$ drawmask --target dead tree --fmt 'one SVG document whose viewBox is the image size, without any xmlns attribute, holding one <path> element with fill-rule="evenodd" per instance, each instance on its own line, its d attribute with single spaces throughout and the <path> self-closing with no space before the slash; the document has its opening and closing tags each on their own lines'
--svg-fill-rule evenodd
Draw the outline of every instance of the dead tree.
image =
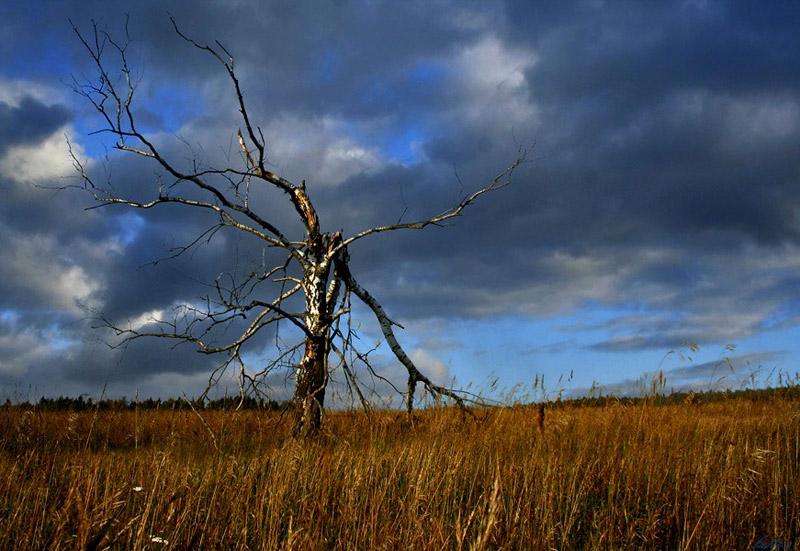
<svg viewBox="0 0 800 551">
<path fill-rule="evenodd" d="M 161 181 L 149 200 L 137 200 L 118 194 L 108 180 L 98 181 L 76 155 L 71 155 L 81 180 L 80 188 L 89 192 L 98 204 L 91 208 L 116 205 L 149 210 L 165 203 L 207 211 L 217 221 L 191 245 L 210 238 L 220 229 L 233 228 L 285 253 L 285 261 L 225 284 L 217 280 L 203 307 L 183 305 L 172 320 L 157 320 L 146 328 L 121 324 L 100 314 L 98 318 L 120 338 L 112 346 L 121 346 L 141 337 L 158 337 L 194 344 L 202 354 L 220 354 L 224 359 L 210 377 L 208 391 L 228 368 L 237 369 L 242 396 L 258 391 L 258 384 L 271 370 L 289 363 L 294 371 L 295 435 L 308 436 L 319 429 L 330 370 L 329 359 L 334 352 L 348 380 L 366 406 L 347 356 L 367 362 L 367 355 L 357 351 L 347 322 L 353 295 L 373 312 L 390 349 L 409 374 L 405 405 L 411 414 L 417 382 L 435 397 L 446 396 L 463 406 L 472 399 L 469 395 L 434 383 L 418 369 L 397 340 L 393 327 L 401 327 L 389 318 L 377 299 L 358 283 L 350 268 L 349 246 L 359 240 L 384 232 L 448 225 L 481 196 L 509 185 L 515 169 L 526 162 L 526 150 L 518 149 L 515 160 L 484 187 L 463 196 L 457 204 L 430 218 L 375 227 L 350 236 L 323 230 L 304 181 L 297 185 L 270 171 L 264 135 L 250 117 L 231 54 L 219 43 L 204 45 L 185 35 L 172 19 L 174 30 L 183 41 L 214 58 L 228 75 L 237 101 L 241 120 L 237 136 L 241 155 L 239 165 L 216 169 L 194 162 L 192 170 L 184 170 L 139 128 L 132 107 L 137 86 L 126 56 L 130 41 L 126 24 L 125 41 L 116 40 L 94 22 L 91 34 L 84 34 L 72 23 L 73 28 L 92 61 L 97 79 L 73 78 L 72 88 L 94 106 L 104 122 L 99 132 L 113 136 L 116 149 L 152 162 L 164 175 L 168 183 Z M 282 346 L 276 359 L 255 374 L 246 372 L 241 353 L 244 344 L 260 335 L 266 327 L 283 322 L 293 326 L 299 342 Z M 301 239 L 294 239 L 273 223 L 268 214 L 251 207 L 251 188 L 257 185 L 270 186 L 283 193 L 303 228 Z M 245 319 L 249 322 L 235 339 L 220 344 L 212 337 L 220 326 L 230 326 Z M 270 298 L 264 299 L 255 291 L 268 284 L 280 286 Z M 298 305 L 301 311 L 293 311 L 289 305 Z M 177 248 L 178 255 L 190 246 Z"/>
</svg>

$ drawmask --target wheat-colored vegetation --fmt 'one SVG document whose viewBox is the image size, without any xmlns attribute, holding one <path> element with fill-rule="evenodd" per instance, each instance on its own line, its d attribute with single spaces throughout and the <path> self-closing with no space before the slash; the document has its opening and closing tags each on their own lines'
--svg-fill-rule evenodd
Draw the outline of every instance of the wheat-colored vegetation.
<svg viewBox="0 0 800 551">
<path fill-rule="evenodd" d="M 606 402 L 592 407 L 556 403 L 548 407 L 542 430 L 537 407 L 512 407 L 478 410 L 475 419 L 449 408 L 421 412 L 412 426 L 398 412 L 328 414 L 322 436 L 309 443 L 290 439 L 277 411 L 232 411 L 122 410 L 71 412 L 12 407 L 0 411 L 0 549 L 588 549 L 709 549 L 788 548 L 796 539 L 800 509 L 800 402 L 796 395 L 771 394 L 768 399 L 729 398 L 711 403 Z"/>
</svg>

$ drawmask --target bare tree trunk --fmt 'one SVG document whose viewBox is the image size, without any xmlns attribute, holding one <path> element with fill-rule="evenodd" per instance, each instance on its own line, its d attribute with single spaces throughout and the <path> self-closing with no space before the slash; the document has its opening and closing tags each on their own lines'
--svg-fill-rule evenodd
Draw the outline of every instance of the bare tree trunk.
<svg viewBox="0 0 800 551">
<path fill-rule="evenodd" d="M 293 430 L 293 435 L 305 438 L 311 436 L 320 428 L 326 388 L 328 380 L 327 365 L 327 357 L 330 350 L 330 337 L 331 319 L 327 305 L 327 281 L 330 271 L 330 262 L 324 261 L 312 265 L 305 270 L 303 286 L 305 290 L 306 306 L 305 321 L 307 330 L 304 355 L 297 368 L 294 401 L 297 408 Z"/>
<path fill-rule="evenodd" d="M 295 402 L 297 409 L 293 430 L 294 436 L 306 438 L 312 435 L 321 427 L 322 411 L 324 406 L 325 390 L 327 379 L 327 339 L 323 336 L 321 337 L 307 338 L 305 352 L 302 360 L 299 364 L 295 388 Z"/>
</svg>

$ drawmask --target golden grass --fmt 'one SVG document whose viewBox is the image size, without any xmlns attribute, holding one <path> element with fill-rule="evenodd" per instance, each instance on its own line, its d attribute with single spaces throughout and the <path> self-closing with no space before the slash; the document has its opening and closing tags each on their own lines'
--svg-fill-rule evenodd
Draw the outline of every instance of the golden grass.
<svg viewBox="0 0 800 551">
<path fill-rule="evenodd" d="M 478 412 L 477 421 L 450 409 L 423 412 L 413 427 L 394 411 L 375 414 L 333 413 L 327 417 L 323 436 L 312 442 L 291 441 L 274 412 L 203 411 L 206 424 L 193 412 L 161 411 L 40 412 L 12 408 L 0 412 L 0 549 L 587 549 L 748 549 L 765 537 L 784 546 L 796 540 L 800 507 L 800 401 L 778 398 L 764 403 L 738 399 L 702 405 L 610 405 L 592 408 L 552 407 L 540 431 L 538 408 L 500 408 Z"/>
</svg>

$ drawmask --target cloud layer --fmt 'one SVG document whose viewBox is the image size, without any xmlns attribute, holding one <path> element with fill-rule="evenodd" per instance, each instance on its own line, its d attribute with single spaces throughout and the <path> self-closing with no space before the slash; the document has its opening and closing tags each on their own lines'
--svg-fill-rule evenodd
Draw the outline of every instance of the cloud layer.
<svg viewBox="0 0 800 551">
<path fill-rule="evenodd" d="M 462 193 L 484 185 L 514 159 L 517 146 L 536 144 L 531 163 L 516 174 L 514 185 L 470 208 L 454 228 L 379 236 L 352 248 L 355 273 L 396 317 L 422 325 L 434 319 L 562 318 L 576 346 L 586 351 L 662 351 L 689 341 L 718 346 L 799 325 L 800 306 L 800 48 L 795 4 L 602 2 L 577 2 L 561 8 L 509 2 L 333 2 L 307 7 L 291 2 L 170 5 L 182 30 L 202 43 L 220 40 L 233 54 L 252 115 L 264 131 L 274 171 L 296 181 L 305 179 L 326 227 L 351 233 L 376 224 L 428 216 L 450 206 Z M 93 17 L 114 36 L 122 36 L 125 12 L 130 12 L 131 52 L 138 84 L 135 112 L 148 132 L 178 164 L 198 158 L 214 166 L 238 160 L 235 132 L 240 125 L 230 83 L 218 63 L 178 38 L 158 2 L 113 2 L 0 7 L 0 56 L 13 61 L 0 70 L 0 230 L 4 245 L 0 279 L 0 382 L 8 389 L 39 385 L 48 392 L 97 390 L 97 381 L 109 376 L 123 389 L 132 384 L 174 395 L 178 378 L 206 374 L 212 363 L 187 349 L 167 354 L 162 343 L 139 343 L 120 359 L 92 341 L 102 337 L 85 318 L 87 307 L 124 320 L 198 300 L 221 273 L 276 260 L 260 244 L 228 232 L 189 255 L 153 266 L 148 264 L 193 239 L 213 222 L 201 213 L 169 208 L 133 214 L 122 209 L 82 210 L 92 202 L 84 194 L 41 189 L 75 182 L 64 136 L 97 175 L 109 176 L 116 188 L 152 197 L 160 174 L 152 164 L 115 153 L 102 135 L 87 135 L 101 125 L 91 107 L 58 82 L 91 75 L 91 65 L 66 19 L 87 32 Z M 295 230 L 281 197 L 255 189 L 253 202 L 273 220 Z M 456 375 L 436 349 L 414 352 L 442 378 Z M 618 312 L 598 323 L 582 323 L 582 314 L 597 309 Z M 439 335 L 407 335 L 411 343 L 450 340 L 442 323 Z M 257 347 L 252 356 L 264 362 L 268 350 Z"/>
</svg>

